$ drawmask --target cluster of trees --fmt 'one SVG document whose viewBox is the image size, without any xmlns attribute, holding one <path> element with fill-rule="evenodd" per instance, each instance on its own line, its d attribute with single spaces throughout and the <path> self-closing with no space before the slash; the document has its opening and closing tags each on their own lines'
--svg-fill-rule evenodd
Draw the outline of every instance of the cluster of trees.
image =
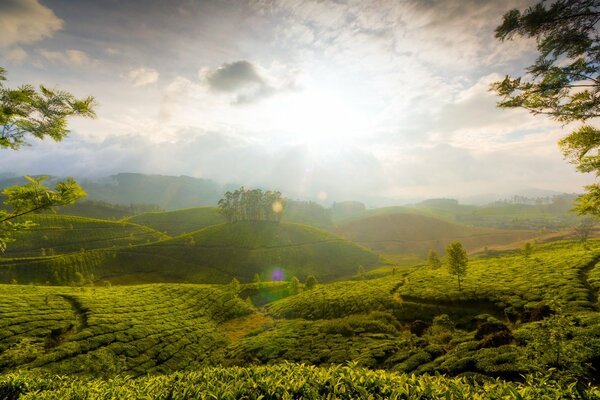
<svg viewBox="0 0 600 400">
<path fill-rule="evenodd" d="M 227 191 L 223 198 L 218 201 L 219 210 L 224 216 L 228 222 L 245 221 L 245 220 L 256 221 L 270 221 L 279 222 L 283 212 L 284 202 L 279 191 L 263 191 L 260 189 L 247 189 L 243 187 L 233 192 Z"/>
</svg>

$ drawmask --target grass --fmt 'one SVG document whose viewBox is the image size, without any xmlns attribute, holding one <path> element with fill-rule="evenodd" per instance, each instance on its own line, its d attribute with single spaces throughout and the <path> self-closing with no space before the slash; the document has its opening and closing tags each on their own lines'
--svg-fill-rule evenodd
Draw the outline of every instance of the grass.
<svg viewBox="0 0 600 400">
<path fill-rule="evenodd" d="M 126 219 L 126 221 L 137 224 L 146 226 L 171 236 L 175 236 L 196 231 L 209 226 L 225 222 L 224 218 L 218 211 L 217 207 L 198 207 L 165 212 L 146 212 Z"/>
</svg>

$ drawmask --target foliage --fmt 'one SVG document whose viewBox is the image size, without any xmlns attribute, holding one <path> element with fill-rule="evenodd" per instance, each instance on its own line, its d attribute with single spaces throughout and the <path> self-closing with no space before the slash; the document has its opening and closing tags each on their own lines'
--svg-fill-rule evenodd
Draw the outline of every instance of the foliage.
<svg viewBox="0 0 600 400">
<path fill-rule="evenodd" d="M 54 90 L 42 85 L 37 92 L 32 85 L 24 85 L 16 89 L 10 89 L 4 86 L 6 70 L 0 67 L 0 148 L 18 149 L 25 143 L 25 136 L 29 134 L 40 139 L 48 137 L 60 142 L 69 132 L 66 127 L 66 119 L 72 116 L 95 117 L 93 109 L 95 102 L 93 97 L 78 99 L 66 91 Z"/>
<path fill-rule="evenodd" d="M 5 252 L 7 242 L 15 240 L 10 233 L 31 227 L 33 224 L 27 221 L 15 222 L 14 219 L 30 213 L 38 213 L 46 210 L 50 210 L 54 207 L 68 205 L 73 203 L 78 199 L 86 195 L 85 191 L 71 178 L 63 182 L 58 182 L 55 189 L 50 189 L 41 183 L 49 177 L 45 176 L 34 178 L 27 176 L 28 184 L 20 186 L 14 186 L 7 188 L 2 191 L 2 195 L 5 197 L 4 204 L 10 207 L 12 211 L 0 210 L 0 252 Z"/>
<path fill-rule="evenodd" d="M 450 243 L 446 249 L 446 261 L 450 274 L 455 275 L 458 281 L 458 290 L 461 291 L 461 278 L 465 276 L 467 271 L 468 259 L 466 251 L 460 242 L 456 241 Z"/>
<path fill-rule="evenodd" d="M 224 286 L 157 285 L 111 288 L 26 287 L 0 286 L 0 371 L 16 367 L 63 374 L 87 374 L 103 376 L 121 372 L 136 375 L 152 372 L 169 372 L 181 369 L 192 369 L 212 360 L 212 356 L 227 342 L 218 328 L 219 324 L 252 311 L 251 307 Z M 26 343 L 29 351 L 22 350 Z"/>
<path fill-rule="evenodd" d="M 433 251 L 435 250 L 430 250 L 428 254 L 428 265 L 432 268 L 436 269 L 442 266 L 442 263 L 438 256 L 437 252 Z"/>
<path fill-rule="evenodd" d="M 316 277 L 312 274 L 308 276 L 305 282 L 305 285 L 306 289 L 310 290 L 314 288 L 315 288 L 318 283 Z"/>
<path fill-rule="evenodd" d="M 276 192 L 268 191 L 264 192 L 260 189 L 256 189 L 252 190 L 243 187 L 233 192 L 226 192 L 223 198 L 218 201 L 219 210 L 229 223 L 237 221 L 274 221 L 279 222 L 284 208 L 284 203 L 280 192 Z"/>
<path fill-rule="evenodd" d="M 134 379 L 126 376 L 120 376 L 105 380 L 95 379 L 76 379 L 64 376 L 50 377 L 33 376 L 23 373 L 16 373 L 5 376 L 0 380 L 0 395 L 10 398 L 47 400 L 51 399 L 118 398 L 150 398 L 178 400 L 195 398 L 202 399 L 216 398 L 229 400 L 240 399 L 302 399 L 313 400 L 327 398 L 334 400 L 363 398 L 378 399 L 473 399 L 477 400 L 507 398 L 523 399 L 558 398 L 577 398 L 596 399 L 600 397 L 600 391 L 592 386 L 568 385 L 555 382 L 544 375 L 527 376 L 526 382 L 514 383 L 498 380 L 475 380 L 468 377 L 450 378 L 439 376 L 420 376 L 368 370 L 352 364 L 345 366 L 334 366 L 322 368 L 300 364 L 285 363 L 277 365 L 240 368 L 204 367 L 194 372 L 142 377 Z"/>
<path fill-rule="evenodd" d="M 78 99 L 68 92 L 50 89 L 40 84 L 39 92 L 31 85 L 24 85 L 16 89 L 11 89 L 4 86 L 6 70 L 0 66 L 0 149 L 5 148 L 16 150 L 26 143 L 25 139 L 27 135 L 42 139 L 46 137 L 59 141 L 69 133 L 67 129 L 67 118 L 74 116 L 95 117 L 93 109 L 95 102 L 93 97 Z M 32 225 L 26 222 L 14 223 L 13 219 L 26 214 L 52 209 L 52 207 L 72 204 L 76 200 L 86 195 L 85 191 L 71 178 L 57 183 L 53 191 L 41 183 L 49 177 L 42 176 L 37 178 L 27 177 L 28 184 L 6 188 L 1 192 L 5 198 L 4 203 L 12 208 L 11 212 L 0 209 L 0 252 L 4 251 L 8 242 L 12 241 L 11 233 L 28 228 Z"/>
<path fill-rule="evenodd" d="M 558 0 L 553 2 L 541 1 L 523 12 L 513 9 L 504 15 L 502 24 L 496 28 L 496 37 L 501 40 L 511 39 L 515 36 L 536 38 L 539 55 L 535 63 L 527 68 L 528 78 L 506 76 L 504 80 L 494 83 L 492 87 L 503 99 L 497 104 L 501 107 L 523 108 L 535 114 L 545 114 L 558 121 L 565 123 L 577 121 L 585 122 L 600 116 L 600 84 L 598 73 L 598 65 L 600 42 L 597 25 L 600 14 L 600 2 L 596 0 Z M 577 165 L 577 169 L 583 172 L 600 172 L 597 152 L 600 147 L 600 131 L 593 126 L 585 125 L 576 130 L 560 141 L 560 145 L 566 158 Z M 577 208 L 580 213 L 599 214 L 598 204 L 600 197 L 600 188 L 596 183 L 586 187 L 587 193 L 578 200 Z"/>
<path fill-rule="evenodd" d="M 527 242 L 523 244 L 520 250 L 521 250 L 522 255 L 526 258 L 530 257 L 533 251 L 533 245 L 529 242 Z"/>
</svg>

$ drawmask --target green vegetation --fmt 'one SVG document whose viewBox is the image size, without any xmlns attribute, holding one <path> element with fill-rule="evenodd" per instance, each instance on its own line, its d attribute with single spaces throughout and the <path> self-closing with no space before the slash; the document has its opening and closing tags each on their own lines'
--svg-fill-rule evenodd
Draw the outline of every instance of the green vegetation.
<svg viewBox="0 0 600 400">
<path fill-rule="evenodd" d="M 225 220 L 216 207 L 199 207 L 195 208 L 184 209 L 167 212 L 146 212 L 126 219 L 126 221 L 146 226 L 174 237 L 175 236 L 196 231 L 209 226 L 223 223 Z"/>
<path fill-rule="evenodd" d="M 105 280 L 119 284 L 160 282 L 225 283 L 236 277 L 245 282 L 251 282 L 257 273 L 262 280 L 271 280 L 273 272 L 286 279 L 294 275 L 303 280 L 312 273 L 321 282 L 352 275 L 360 264 L 371 268 L 380 263 L 379 256 L 359 246 L 319 229 L 299 224 L 247 221 L 241 221 L 237 223 L 214 225 L 198 231 L 171 239 L 144 244 L 87 251 L 71 255 L 22 258 L 5 258 L 0 261 L 0 280 L 7 283 L 15 280 L 21 283 L 35 282 L 40 283 L 66 284 L 75 281 L 74 274 L 83 274 L 86 279 Z M 115 238 L 116 227 L 130 227 L 155 237 L 159 234 L 146 228 L 127 223 L 103 222 L 105 227 L 110 227 L 108 236 L 103 237 L 104 243 Z M 148 236 L 140 236 L 138 243 L 148 240 Z M 79 250 L 79 243 L 69 245 Z M 130 234 L 132 243 L 136 235 Z"/>
<path fill-rule="evenodd" d="M 149 398 L 181 400 L 193 398 L 246 399 L 301 399 L 314 400 L 326 398 L 334 400 L 363 398 L 380 399 L 499 399 L 541 399 L 576 398 L 595 399 L 600 398 L 600 391 L 594 387 L 582 385 L 569 385 L 556 383 L 543 376 L 529 376 L 524 383 L 513 383 L 500 380 L 484 380 L 479 382 L 468 378 L 448 378 L 441 376 L 419 376 L 370 370 L 353 366 L 334 366 L 326 368 L 294 364 L 239 368 L 203 367 L 194 372 L 136 378 L 118 377 L 106 380 L 65 377 L 42 377 L 23 374 L 10 374 L 0 379 L 0 395 L 21 399 L 62 399 L 101 398 L 105 399 L 128 398 Z"/>
<path fill-rule="evenodd" d="M 0 315 L 2 342 L 0 368 L 9 375 L 1 390 L 22 390 L 17 382 L 35 382 L 46 374 L 80 374 L 84 378 L 67 387 L 47 386 L 40 388 L 61 397 L 87 390 L 110 390 L 90 377 L 104 376 L 113 379 L 114 374 L 138 375 L 189 371 L 189 377 L 208 366 L 241 367 L 257 364 L 279 364 L 283 361 L 331 367 L 323 370 L 289 364 L 266 367 L 274 372 L 282 368 L 327 372 L 342 369 L 360 381 L 371 374 L 361 367 L 384 369 L 399 373 L 469 375 L 471 380 L 421 376 L 409 377 L 417 382 L 434 382 L 431 391 L 437 386 L 470 384 L 475 391 L 492 384 L 536 394 L 535 390 L 593 390 L 580 385 L 568 386 L 573 380 L 594 381 L 600 355 L 600 322 L 597 293 L 600 286 L 600 242 L 592 239 L 584 243 L 567 241 L 536 245 L 527 258 L 518 251 L 469 260 L 469 273 L 461 279 L 462 291 L 457 288 L 456 277 L 444 268 L 421 267 L 400 269 L 378 278 L 325 283 L 302 283 L 290 272 L 283 282 L 269 282 L 266 276 L 246 284 L 230 276 L 225 285 L 197 285 L 165 284 L 115 287 L 52 287 L 0 285 Z M 258 232 L 250 221 L 219 225 L 150 246 L 158 248 L 169 242 L 185 242 L 190 236 L 203 246 L 234 239 L 228 229 L 253 229 L 253 234 L 235 236 L 236 245 L 258 250 L 267 244 L 308 243 L 316 237 L 331 237 L 327 233 L 299 225 L 264 223 Z M 522 374 L 538 374 L 525 383 L 505 383 L 488 377 L 522 381 Z M 168 375 L 128 380 L 134 385 L 152 378 L 157 386 Z M 211 369 L 212 373 L 233 374 L 238 368 Z M 373 372 L 398 379 L 409 379 L 408 375 Z M 229 390 L 200 385 L 205 390 Z M 387 392 L 368 386 L 380 396 Z M 352 361 L 352 367 L 338 367 Z M 248 280 L 255 274 L 249 269 Z"/>
<path fill-rule="evenodd" d="M 458 290 L 461 291 L 461 278 L 465 276 L 467 271 L 468 259 L 466 251 L 460 242 L 454 241 L 447 246 L 446 251 L 446 261 L 449 274 L 457 276 L 458 286 Z"/>
<path fill-rule="evenodd" d="M 115 222 L 103 220 L 79 217 L 49 214 L 38 214 L 26 218 L 36 224 L 26 232 L 19 233 L 15 236 L 16 240 L 5 253 L 7 258 L 48 256 L 85 251 L 94 249 L 124 247 L 166 239 L 169 237 L 149 228 L 135 224 L 124 222 Z"/>
<path fill-rule="evenodd" d="M 270 221 L 279 222 L 284 208 L 284 203 L 280 192 L 276 192 L 268 191 L 264 192 L 260 189 L 254 189 L 252 190 L 242 187 L 234 192 L 226 192 L 224 196 L 218 203 L 220 212 L 224 216 L 228 223 L 240 221 Z"/>
<path fill-rule="evenodd" d="M 0 334 L 2 338 L 0 368 L 6 370 L 15 367 L 43 372 L 67 374 L 87 374 L 107 376 L 116 373 L 142 375 L 151 372 L 166 372 L 184 369 L 194 369 L 211 360 L 211 354 L 226 344 L 218 326 L 229 319 L 249 313 L 252 309 L 225 286 L 152 285 L 148 286 L 76 289 L 47 287 L 0 286 Z"/>
<path fill-rule="evenodd" d="M 67 118 L 74 116 L 95 117 L 93 109 L 95 102 L 93 97 L 78 99 L 66 91 L 54 90 L 40 84 L 39 92 L 31 85 L 23 85 L 16 89 L 10 89 L 4 86 L 6 70 L 0 66 L 0 149 L 9 149 L 16 150 L 26 143 L 27 135 L 42 139 L 49 137 L 58 142 L 69 134 L 67 127 Z M 14 219 L 27 214 L 39 212 L 61 206 L 72 204 L 76 200 L 87 194 L 72 178 L 56 183 L 54 191 L 41 183 L 48 177 L 43 176 L 37 178 L 25 177 L 28 181 L 27 185 L 7 187 L 3 190 L 4 204 L 10 207 L 10 210 L 0 209 L 0 252 L 5 251 L 7 243 L 13 241 L 12 234 L 30 227 L 32 223 L 24 222 L 15 222 Z"/>
</svg>

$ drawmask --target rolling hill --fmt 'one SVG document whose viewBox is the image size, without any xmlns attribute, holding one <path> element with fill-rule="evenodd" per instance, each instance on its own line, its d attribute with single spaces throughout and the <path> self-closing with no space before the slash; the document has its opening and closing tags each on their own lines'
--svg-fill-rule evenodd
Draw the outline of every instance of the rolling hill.
<svg viewBox="0 0 600 400">
<path fill-rule="evenodd" d="M 77 254 L 47 257 L 27 258 L 5 258 L 0 264 L 0 281 L 67 283 L 85 280 L 108 280 L 113 283 L 175 282 L 218 283 L 229 282 L 234 276 L 243 281 L 251 281 L 256 273 L 263 279 L 286 279 L 295 275 L 301 279 L 312 273 L 322 282 L 355 274 L 359 265 L 368 268 L 381 263 L 378 255 L 360 246 L 327 232 L 309 226 L 289 223 L 254 222 L 243 221 L 230 224 L 214 225 L 198 231 L 171 239 L 142 245 L 82 252 Z"/>
<path fill-rule="evenodd" d="M 422 215 L 402 213 L 383 213 L 352 220 L 338 225 L 334 228 L 333 232 L 387 256 L 404 256 L 411 255 L 424 258 L 430 249 L 440 252 L 444 251 L 446 244 L 458 239 L 469 251 L 492 245 L 503 245 L 535 237 L 537 233 L 533 231 L 521 230 L 504 230 L 488 228 L 472 227 Z"/>
<path fill-rule="evenodd" d="M 101 287 L 75 287 L 16 285 L 0 285 L 0 371 L 6 374 L 0 384 L 0 393 L 27 393 L 35 399 L 39 389 L 61 399 L 82 392 L 92 397 L 100 391 L 112 393 L 112 397 L 135 397 L 141 389 L 131 377 L 115 386 L 108 380 L 125 375 L 144 378 L 173 398 L 188 398 L 195 388 L 213 389 L 219 399 L 225 390 L 243 394 L 271 383 L 300 397 L 308 384 L 296 374 L 319 372 L 317 366 L 331 368 L 333 387 L 339 388 L 339 378 L 344 375 L 344 391 L 359 386 L 344 398 L 360 398 L 366 389 L 391 394 L 386 376 L 413 380 L 392 390 L 406 388 L 417 398 L 445 398 L 451 389 L 463 397 L 471 384 L 488 394 L 494 385 L 512 385 L 502 379 L 524 382 L 552 390 L 552 380 L 561 376 L 560 383 L 583 382 L 578 389 L 558 388 L 545 397 L 526 388 L 520 397 L 508 388 L 500 398 L 562 398 L 565 390 L 577 390 L 570 398 L 582 398 L 587 382 L 597 385 L 600 350 L 600 322 L 598 311 L 598 290 L 600 286 L 600 241 L 592 240 L 584 244 L 568 240 L 536 246 L 529 258 L 513 252 L 471 260 L 462 291 L 457 290 L 455 278 L 444 269 L 425 267 L 404 269 L 380 278 L 318 284 L 268 302 L 265 307 L 255 308 L 243 293 L 267 283 L 216 285 L 167 284 Z M 315 238 L 300 227 L 252 228 L 253 236 L 230 237 L 226 226 L 219 225 L 190 235 L 207 246 L 228 239 L 232 245 L 256 248 L 271 242 L 273 233 L 279 234 L 279 245 L 289 244 L 289 240 L 307 243 Z M 105 378 L 70 386 L 71 378 L 38 381 L 35 374 L 76 376 L 85 379 Z M 434 386 L 426 381 L 463 376 L 434 397 Z M 187 375 L 164 376 L 180 370 L 191 376 L 203 370 L 203 374 L 173 390 Z M 233 373 L 239 380 L 219 388 L 214 385 Z M 375 369 L 372 381 L 365 381 L 366 369 L 357 374 L 357 368 Z M 281 369 L 289 369 L 287 378 L 277 374 Z M 114 388 L 128 385 L 128 393 Z M 260 377 L 254 375 L 262 363 Z M 273 382 L 264 379 L 268 376 L 277 377 Z M 396 392 L 403 398 L 410 398 L 406 393 Z"/>
<path fill-rule="evenodd" d="M 9 244 L 4 257 L 31 257 L 72 253 L 95 249 L 123 247 L 156 241 L 168 238 L 169 237 L 153 229 L 132 223 L 111 221 L 81 217 L 51 214 L 32 214 L 22 218 L 37 225 L 14 236 L 16 241 Z"/>
<path fill-rule="evenodd" d="M 196 231 L 209 226 L 225 222 L 225 218 L 219 213 L 217 207 L 198 207 L 165 212 L 148 212 L 136 215 L 126 219 L 126 221 L 146 226 L 169 235 L 175 236 Z"/>
</svg>

